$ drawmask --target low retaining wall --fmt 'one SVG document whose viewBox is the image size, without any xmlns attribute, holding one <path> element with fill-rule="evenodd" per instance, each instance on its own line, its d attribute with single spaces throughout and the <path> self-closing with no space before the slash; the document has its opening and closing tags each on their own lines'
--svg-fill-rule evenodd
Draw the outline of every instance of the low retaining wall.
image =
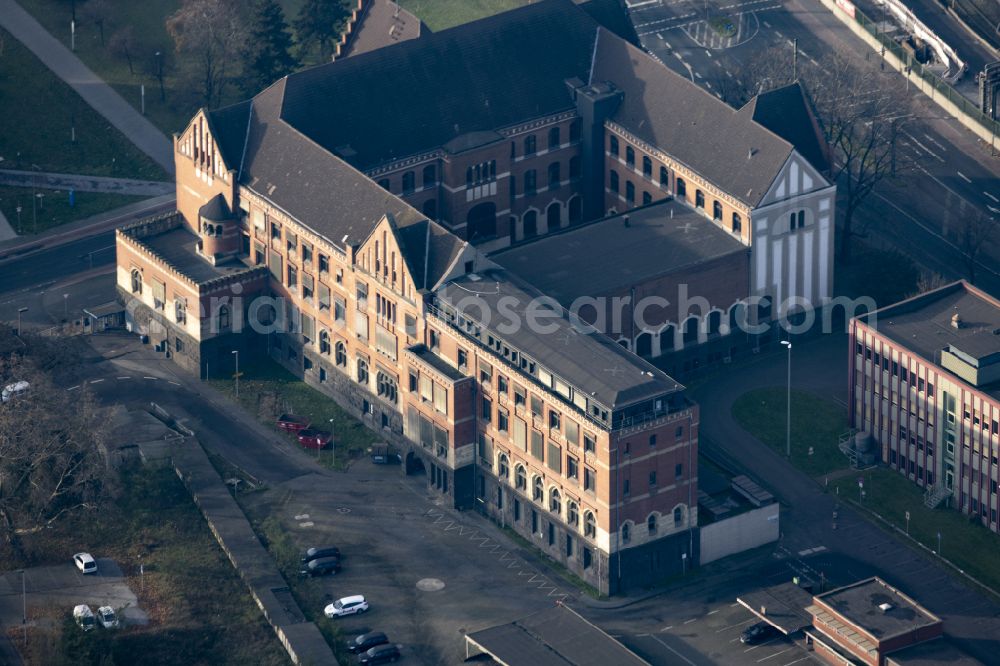
<svg viewBox="0 0 1000 666">
<path fill-rule="evenodd" d="M 779 504 L 773 503 L 700 527 L 700 564 L 704 565 L 727 556 L 755 548 L 778 540 L 780 527 L 779 516 Z"/>
</svg>

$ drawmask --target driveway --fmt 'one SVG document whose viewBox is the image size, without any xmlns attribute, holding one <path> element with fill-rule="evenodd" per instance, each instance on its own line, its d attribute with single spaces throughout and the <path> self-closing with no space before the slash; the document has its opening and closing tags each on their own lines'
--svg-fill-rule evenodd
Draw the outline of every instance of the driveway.
<svg viewBox="0 0 1000 666">
<path fill-rule="evenodd" d="M 71 562 L 59 565 L 29 568 L 24 571 L 24 586 L 29 619 L 35 607 L 48 607 L 63 608 L 68 615 L 76 605 L 86 604 L 95 609 L 100 606 L 109 605 L 116 609 L 125 609 L 122 615 L 128 624 L 146 624 L 149 618 L 138 606 L 137 597 L 130 588 L 118 565 L 112 559 L 98 558 L 98 573 L 88 575 L 81 574 Z M 0 573 L 0 624 L 15 626 L 22 624 L 22 577 L 19 571 Z"/>
</svg>

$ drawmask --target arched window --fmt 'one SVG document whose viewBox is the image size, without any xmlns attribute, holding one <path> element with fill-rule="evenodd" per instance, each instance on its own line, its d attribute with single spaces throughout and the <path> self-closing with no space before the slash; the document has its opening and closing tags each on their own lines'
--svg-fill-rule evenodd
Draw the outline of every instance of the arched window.
<svg viewBox="0 0 1000 666">
<path fill-rule="evenodd" d="M 635 198 L 635 189 L 634 184 L 630 181 L 626 181 L 626 202 L 629 204 L 634 204 Z"/>
<path fill-rule="evenodd" d="M 695 315 L 685 319 L 683 331 L 683 342 L 685 346 L 696 343 L 698 338 L 698 319 Z"/>
<path fill-rule="evenodd" d="M 546 219 L 548 230 L 553 231 L 557 229 L 561 226 L 561 207 L 558 202 L 554 202 L 547 207 L 546 215 Z"/>
<path fill-rule="evenodd" d="M 673 351 L 675 347 L 675 326 L 672 324 L 664 328 L 660 333 L 660 349 L 661 353 L 671 351 Z"/>
<path fill-rule="evenodd" d="M 542 502 L 544 494 L 543 486 L 543 482 L 540 476 L 535 476 L 533 479 L 533 484 L 532 497 L 534 501 Z"/>
<path fill-rule="evenodd" d="M 560 162 L 553 162 L 548 167 L 548 182 L 550 191 L 558 188 L 560 183 Z"/>
<path fill-rule="evenodd" d="M 429 165 L 424 167 L 422 174 L 423 187 L 435 186 L 437 182 L 436 173 L 436 167 L 433 165 Z"/>
<path fill-rule="evenodd" d="M 218 332 L 225 332 L 229 331 L 231 324 L 231 316 L 229 306 L 222 305 L 219 309 L 218 316 Z"/>
<path fill-rule="evenodd" d="M 567 509 L 566 522 L 574 528 L 578 528 L 579 522 L 579 512 L 578 505 L 572 500 L 567 500 Z"/>
<path fill-rule="evenodd" d="M 610 174 L 610 190 L 615 193 L 619 193 L 619 177 L 617 172 L 611 169 Z"/>
<path fill-rule="evenodd" d="M 536 139 L 534 135 L 530 135 L 525 138 L 524 143 L 524 149 L 525 155 L 531 155 L 536 153 Z"/>
<path fill-rule="evenodd" d="M 723 217 L 723 211 L 721 203 L 718 201 L 713 201 L 713 219 L 721 221 Z"/>
<path fill-rule="evenodd" d="M 731 228 L 732 232 L 736 233 L 740 233 L 742 228 L 742 224 L 741 217 L 738 213 L 734 212 L 732 214 L 732 224 Z"/>
<path fill-rule="evenodd" d="M 321 329 L 319 335 L 319 346 L 321 354 L 329 355 L 331 351 L 330 338 L 329 332 L 324 329 Z"/>
<path fill-rule="evenodd" d="M 659 170 L 659 183 L 661 187 L 667 187 L 669 183 L 669 177 L 667 168 L 665 166 L 661 166 Z"/>
<path fill-rule="evenodd" d="M 525 491 L 527 487 L 526 472 L 525 467 L 519 463 L 515 469 L 515 487 L 519 490 Z"/>
<path fill-rule="evenodd" d="M 559 147 L 560 143 L 560 131 L 559 127 L 554 127 L 549 130 L 548 137 L 548 149 L 553 150 Z"/>
<path fill-rule="evenodd" d="M 575 196 L 568 201 L 568 217 L 570 224 L 580 222 L 582 218 L 582 201 L 579 196 Z"/>
<path fill-rule="evenodd" d="M 630 146 L 626 146 L 626 164 L 630 167 L 634 167 L 635 163 L 635 153 L 634 149 Z"/>
<path fill-rule="evenodd" d="M 720 333 L 721 326 L 722 312 L 718 310 L 714 310 L 709 313 L 707 334 L 712 335 Z"/>
<path fill-rule="evenodd" d="M 560 493 L 556 488 L 551 488 L 549 496 L 549 509 L 553 514 L 561 515 L 562 506 Z"/>
<path fill-rule="evenodd" d="M 335 345 L 335 365 L 342 367 L 346 367 L 347 361 L 346 348 L 344 342 L 338 341 Z"/>
<path fill-rule="evenodd" d="M 652 162 L 649 156 L 644 155 L 642 160 L 643 166 L 643 175 L 648 178 L 652 178 Z"/>
<path fill-rule="evenodd" d="M 676 196 L 680 198 L 686 198 L 686 185 L 685 181 L 681 178 L 676 178 Z"/>
<path fill-rule="evenodd" d="M 525 194 L 532 195 L 536 193 L 537 183 L 537 175 L 536 170 L 532 169 L 525 172 L 524 177 L 524 188 Z"/>
<path fill-rule="evenodd" d="M 591 511 L 586 511 L 584 515 L 584 533 L 586 537 L 594 538 L 596 535 L 596 521 L 594 513 Z"/>
<path fill-rule="evenodd" d="M 377 375 L 377 391 L 379 396 L 389 402 L 396 403 L 397 399 L 397 387 L 396 380 L 392 377 L 378 370 Z"/>
<path fill-rule="evenodd" d="M 623 543 L 629 543 L 630 539 L 630 526 L 628 523 L 624 523 L 621 527 L 621 539 Z"/>
<path fill-rule="evenodd" d="M 534 210 L 528 210 L 523 217 L 523 238 L 530 238 L 538 234 L 537 223 L 537 212 Z"/>
<path fill-rule="evenodd" d="M 674 509 L 673 514 L 673 518 L 675 527 L 678 527 L 682 525 L 684 521 L 684 512 L 683 507 L 679 506 Z"/>
<path fill-rule="evenodd" d="M 617 136 L 611 136 L 609 140 L 609 153 L 616 157 L 619 155 L 619 142 Z"/>
<path fill-rule="evenodd" d="M 413 171 L 409 171 L 404 173 L 402 179 L 402 188 L 404 194 L 408 194 L 413 192 L 415 188 L 415 175 Z"/>
<path fill-rule="evenodd" d="M 472 187 L 473 183 L 473 169 L 471 166 L 467 168 L 466 177 L 466 187 Z"/>
<path fill-rule="evenodd" d="M 359 384 L 367 385 L 369 381 L 368 363 L 363 359 L 359 358 L 357 361 L 357 380 Z"/>
<path fill-rule="evenodd" d="M 500 454 L 498 458 L 498 477 L 505 480 L 509 479 L 509 462 L 508 457 L 504 454 Z"/>
<path fill-rule="evenodd" d="M 696 189 L 695 198 L 695 206 L 698 208 L 704 209 L 705 205 L 705 200 L 704 193 L 700 189 Z"/>
<path fill-rule="evenodd" d="M 136 268 L 131 271 L 131 289 L 132 293 L 138 294 L 142 294 L 142 275 L 140 270 Z"/>
<path fill-rule="evenodd" d="M 648 205 L 652 203 L 652 195 L 648 192 L 644 191 L 642 194 L 642 205 Z"/>
<path fill-rule="evenodd" d="M 657 520 L 655 514 L 650 514 L 647 520 L 647 524 L 648 534 L 651 536 L 656 534 L 657 530 Z"/>
</svg>

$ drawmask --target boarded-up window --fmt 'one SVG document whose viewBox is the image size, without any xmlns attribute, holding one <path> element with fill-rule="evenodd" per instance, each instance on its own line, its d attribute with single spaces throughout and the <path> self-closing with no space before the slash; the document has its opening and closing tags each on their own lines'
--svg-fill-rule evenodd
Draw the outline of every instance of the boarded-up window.
<svg viewBox="0 0 1000 666">
<path fill-rule="evenodd" d="M 359 312 L 355 314 L 355 331 L 359 339 L 367 341 L 368 339 L 368 316 L 363 313 Z"/>
<path fill-rule="evenodd" d="M 561 473 L 561 448 L 549 441 L 547 449 L 547 453 L 548 459 L 547 463 L 549 468 L 555 472 Z"/>
<path fill-rule="evenodd" d="M 152 294 L 154 302 L 154 307 L 159 310 L 164 310 L 166 298 L 165 295 L 165 283 L 155 279 L 151 280 L 152 290 Z"/>
<path fill-rule="evenodd" d="M 282 255 L 278 252 L 272 249 L 269 252 L 269 262 L 268 264 L 270 272 L 275 279 L 280 281 L 283 279 L 282 262 Z"/>
<path fill-rule="evenodd" d="M 532 430 L 531 433 L 531 454 L 540 461 L 544 461 L 544 439 L 542 433 Z"/>
<path fill-rule="evenodd" d="M 320 283 L 318 288 L 319 308 L 321 311 L 330 309 L 331 305 L 331 295 L 330 288 L 322 283 Z"/>
<path fill-rule="evenodd" d="M 514 420 L 514 442 L 518 449 L 522 451 L 527 451 L 527 429 L 526 422 L 522 419 L 515 417 Z"/>
<path fill-rule="evenodd" d="M 308 343 L 315 339 L 314 330 L 315 332 L 315 322 L 313 317 L 303 314 L 301 320 L 302 335 L 305 343 Z"/>
<path fill-rule="evenodd" d="M 420 442 L 424 447 L 429 448 L 433 445 L 433 430 L 432 423 L 425 416 L 421 415 L 419 416 L 420 422 Z"/>
<path fill-rule="evenodd" d="M 579 445 L 579 425 L 574 421 L 567 419 L 566 424 L 565 435 L 568 442 L 575 445 Z"/>
<path fill-rule="evenodd" d="M 428 375 L 420 375 L 420 394 L 423 401 L 427 402 L 431 402 L 433 398 L 433 381 Z"/>
<path fill-rule="evenodd" d="M 258 209 L 252 209 L 251 215 L 253 226 L 255 230 L 262 231 L 265 229 L 265 216 L 262 210 Z"/>
<path fill-rule="evenodd" d="M 380 324 L 376 324 L 376 347 L 378 351 L 395 361 L 397 357 L 397 340 L 394 334 Z"/>
<path fill-rule="evenodd" d="M 447 389 L 436 383 L 434 383 L 433 393 L 434 391 L 433 400 L 435 410 L 443 414 L 448 414 L 447 405 Z"/>
</svg>

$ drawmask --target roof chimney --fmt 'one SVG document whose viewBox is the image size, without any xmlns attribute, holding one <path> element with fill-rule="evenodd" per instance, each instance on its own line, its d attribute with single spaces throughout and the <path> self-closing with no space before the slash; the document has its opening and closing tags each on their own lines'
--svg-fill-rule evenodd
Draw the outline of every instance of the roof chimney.
<svg viewBox="0 0 1000 666">
<path fill-rule="evenodd" d="M 630 227 L 630 219 L 628 214 L 623 215 L 623 221 L 624 225 L 626 228 Z"/>
<path fill-rule="evenodd" d="M 959 313 L 954 313 L 951 318 L 951 326 L 956 329 L 961 329 L 963 323 Z"/>
</svg>

